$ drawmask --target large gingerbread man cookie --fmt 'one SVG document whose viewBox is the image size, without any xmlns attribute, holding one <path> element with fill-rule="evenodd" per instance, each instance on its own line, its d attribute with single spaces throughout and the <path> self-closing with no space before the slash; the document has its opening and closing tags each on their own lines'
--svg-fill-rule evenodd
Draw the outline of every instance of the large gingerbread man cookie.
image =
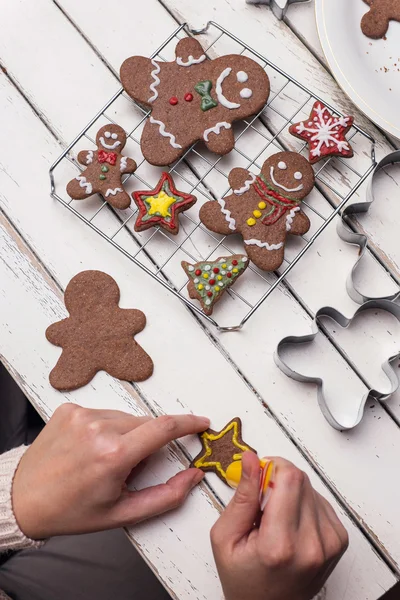
<svg viewBox="0 0 400 600">
<path fill-rule="evenodd" d="M 68 318 L 50 325 L 46 331 L 46 337 L 52 344 L 62 347 L 63 351 L 55 367 L 50 374 L 50 384 L 58 390 L 73 390 L 83 386 L 90 382 L 97 372 L 103 370 L 118 379 L 129 381 L 141 381 L 146 379 L 153 373 L 153 362 L 144 350 L 138 345 L 133 336 L 144 329 L 146 322 L 146 316 L 139 310 L 119 308 L 120 290 L 112 277 L 100 271 L 84 271 L 75 276 L 69 283 L 65 292 L 65 305 L 70 315 Z"/>
<path fill-rule="evenodd" d="M 122 84 L 129 95 L 136 101 L 153 110 L 145 125 L 141 139 L 141 147 L 144 156 L 149 163 L 159 166 L 169 165 L 179 158 L 195 141 L 202 140 L 210 150 L 221 155 L 227 154 L 234 148 L 233 122 L 246 118 L 258 112 L 267 101 L 270 90 L 269 79 L 263 68 L 250 58 L 240 55 L 226 55 L 213 60 L 208 59 L 198 41 L 192 38 L 183 38 L 176 46 L 176 60 L 172 62 L 162 62 L 138 56 L 130 57 L 122 64 L 120 72 Z"/>
<path fill-rule="evenodd" d="M 232 194 L 222 199 L 205 203 L 200 210 L 200 218 L 204 225 L 212 231 L 225 235 L 239 233 L 243 236 L 245 249 L 250 259 L 261 269 L 267 271 L 274 271 L 282 264 L 284 257 L 284 248 L 287 235 L 304 235 L 310 227 L 310 221 L 300 207 L 301 201 L 312 191 L 315 181 L 314 172 L 308 161 L 296 152 L 279 152 L 266 160 L 258 177 L 244 168 L 234 168 L 229 175 L 229 182 L 232 189 Z"/>
<path fill-rule="evenodd" d="M 363 17 L 361 23 L 361 29 L 366 36 L 375 39 L 379 39 L 384 37 L 388 31 L 390 20 L 400 21 L 400 0 L 364 0 L 364 2 L 370 6 L 370 10 Z"/>
<path fill-rule="evenodd" d="M 98 131 L 96 138 L 97 150 L 83 150 L 78 153 L 78 162 L 86 167 L 82 173 L 67 184 L 67 192 L 71 198 L 78 200 L 85 199 L 96 193 L 100 193 L 107 202 L 117 209 L 127 209 L 131 203 L 129 195 L 123 188 L 121 178 L 123 174 L 133 173 L 136 169 L 136 162 L 132 159 L 122 155 L 121 152 L 126 143 L 126 133 L 119 125 L 111 124 L 103 127 Z"/>
</svg>

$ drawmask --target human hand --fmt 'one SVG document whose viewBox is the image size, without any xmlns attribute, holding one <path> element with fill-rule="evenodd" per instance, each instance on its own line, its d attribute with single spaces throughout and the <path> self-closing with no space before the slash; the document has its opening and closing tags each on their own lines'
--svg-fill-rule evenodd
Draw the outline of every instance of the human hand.
<svg viewBox="0 0 400 600">
<path fill-rule="evenodd" d="M 310 600 L 319 592 L 348 546 L 348 535 L 329 502 L 313 489 L 307 475 L 289 462 L 280 458 L 274 459 L 276 470 L 274 484 L 268 503 L 261 516 L 259 504 L 259 458 L 253 453 L 247 452 L 242 455 L 242 477 L 234 497 L 211 531 L 211 539 L 214 555 L 226 600 Z"/>
<path fill-rule="evenodd" d="M 191 415 L 163 416 L 157 418 L 137 417 L 119 411 L 86 409 L 69 403 L 58 408 L 47 425 L 22 457 L 14 478 L 12 496 L 14 512 L 18 523 L 24 534 L 33 539 L 41 539 L 56 535 L 86 533 L 133 524 L 177 507 L 182 504 L 191 489 L 200 482 L 204 475 L 199 469 L 185 469 L 163 484 L 137 491 L 129 491 L 126 482 L 132 471 L 140 462 L 176 438 L 204 431 L 209 425 L 208 419 Z"/>
</svg>

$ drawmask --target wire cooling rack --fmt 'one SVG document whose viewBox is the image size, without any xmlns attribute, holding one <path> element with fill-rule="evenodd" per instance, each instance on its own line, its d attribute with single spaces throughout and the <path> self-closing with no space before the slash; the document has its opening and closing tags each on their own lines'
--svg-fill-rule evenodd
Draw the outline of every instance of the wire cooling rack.
<svg viewBox="0 0 400 600">
<path fill-rule="evenodd" d="M 348 134 L 355 152 L 352 159 L 343 160 L 339 157 L 329 158 L 315 166 L 316 188 L 301 205 L 311 220 L 311 229 L 304 237 L 288 236 L 285 252 L 285 260 L 278 272 L 266 273 L 251 265 L 214 309 L 214 317 L 205 316 L 198 303 L 189 299 L 186 288 L 188 279 L 180 264 L 182 260 L 194 263 L 203 260 L 211 260 L 243 251 L 242 240 L 236 235 L 225 237 L 208 231 L 199 220 L 198 213 L 203 202 L 225 196 L 229 192 L 228 173 L 234 167 L 241 166 L 258 174 L 264 161 L 271 155 L 282 150 L 295 150 L 307 156 L 306 144 L 289 134 L 288 128 L 290 124 L 307 118 L 315 101 L 323 101 L 336 115 L 341 113 L 299 83 L 292 77 L 216 23 L 210 21 L 204 29 L 194 30 L 182 25 L 169 37 L 151 57 L 160 61 L 175 60 L 174 50 L 178 40 L 188 34 L 198 36 L 210 58 L 229 53 L 244 54 L 261 64 L 269 76 L 271 83 L 271 93 L 267 103 L 257 115 L 234 126 L 235 148 L 228 156 L 214 156 L 199 142 L 186 152 L 169 170 L 173 176 L 178 189 L 197 196 L 198 202 L 189 210 L 180 215 L 180 233 L 175 237 L 156 227 L 138 234 L 133 228 L 137 213 L 135 204 L 123 211 L 115 210 L 98 195 L 83 201 L 70 200 L 65 190 L 66 185 L 82 168 L 76 160 L 78 152 L 83 149 L 94 149 L 97 130 L 106 123 L 117 123 L 125 129 L 129 139 L 123 153 L 135 159 L 138 167 L 134 174 L 126 176 L 123 182 L 128 194 L 136 189 L 153 188 L 158 180 L 162 170 L 147 163 L 140 152 L 140 137 L 148 112 L 134 102 L 121 88 L 79 134 L 50 168 L 51 194 L 84 222 L 187 305 L 193 311 L 222 331 L 232 331 L 240 329 L 274 290 L 278 285 L 291 286 L 286 279 L 289 273 L 317 238 L 364 182 L 375 166 L 374 138 L 355 125 Z M 228 318 L 229 324 L 222 323 Z"/>
</svg>

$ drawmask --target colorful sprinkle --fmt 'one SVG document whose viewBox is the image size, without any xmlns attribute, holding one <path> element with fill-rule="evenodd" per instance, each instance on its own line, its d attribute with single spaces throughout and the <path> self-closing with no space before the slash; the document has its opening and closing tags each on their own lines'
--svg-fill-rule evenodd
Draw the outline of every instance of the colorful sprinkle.
<svg viewBox="0 0 400 600">
<path fill-rule="evenodd" d="M 256 220 L 253 218 L 249 218 L 247 221 L 247 225 L 250 226 L 254 226 L 256 224 Z"/>
<path fill-rule="evenodd" d="M 178 104 L 178 98 L 175 96 L 174 96 L 170 98 L 169 103 L 174 106 Z"/>
<path fill-rule="evenodd" d="M 229 278 L 233 277 L 232 276 L 232 273 L 230 272 L 228 272 L 226 276 Z"/>
<path fill-rule="evenodd" d="M 212 297 L 212 292 L 210 291 L 208 291 L 207 294 L 208 297 Z"/>
<path fill-rule="evenodd" d="M 216 282 L 217 281 L 213 278 L 209 280 L 210 285 L 214 285 Z"/>
<path fill-rule="evenodd" d="M 215 274 L 219 273 L 219 269 L 220 268 L 216 267 L 214 269 L 213 267 L 213 271 Z"/>
<path fill-rule="evenodd" d="M 237 266 L 238 265 L 238 261 L 235 259 L 232 260 L 232 265 Z"/>
<path fill-rule="evenodd" d="M 201 275 L 201 271 L 200 269 L 196 269 L 195 274 L 195 275 L 199 276 Z"/>
</svg>

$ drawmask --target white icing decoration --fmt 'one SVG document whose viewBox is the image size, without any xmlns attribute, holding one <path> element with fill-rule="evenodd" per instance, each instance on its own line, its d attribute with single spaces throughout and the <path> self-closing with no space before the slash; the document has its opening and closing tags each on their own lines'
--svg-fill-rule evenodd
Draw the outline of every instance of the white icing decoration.
<svg viewBox="0 0 400 600">
<path fill-rule="evenodd" d="M 166 131 L 165 126 L 165 124 L 161 121 L 154 119 L 151 115 L 150 118 L 150 123 L 159 125 L 159 133 L 164 137 L 166 137 L 170 139 L 170 145 L 174 148 L 181 149 L 182 147 L 180 144 L 176 143 L 176 139 L 174 135 Z"/>
<path fill-rule="evenodd" d="M 84 188 L 85 189 L 85 193 L 90 194 L 92 193 L 92 184 L 89 182 L 87 182 L 86 177 L 82 176 L 77 176 L 76 179 L 79 183 L 80 187 Z"/>
<path fill-rule="evenodd" d="M 104 137 L 100 137 L 100 141 L 102 146 L 110 150 L 113 150 L 118 147 L 121 143 L 121 142 L 117 140 L 112 144 L 108 144 L 105 142 Z M 105 137 L 110 137 L 110 135 L 108 136 L 106 134 L 110 132 L 105 132 Z"/>
<path fill-rule="evenodd" d="M 188 271 L 190 272 L 194 271 L 194 267 L 191 265 L 188 266 Z"/>
<path fill-rule="evenodd" d="M 195 284 L 198 284 L 199 283 L 199 279 L 197 278 L 195 278 L 194 281 Z"/>
<path fill-rule="evenodd" d="M 221 208 L 221 212 L 225 215 L 225 219 L 229 224 L 229 228 L 234 231 L 236 228 L 236 222 L 231 215 L 231 212 L 227 209 L 225 207 L 226 202 L 222 199 L 218 199 L 217 201 Z M 219 262 L 223 262 L 223 259 L 222 261 Z"/>
<path fill-rule="evenodd" d="M 240 92 L 240 96 L 244 99 L 249 99 L 253 94 L 252 90 L 248 88 L 243 88 Z"/>
<path fill-rule="evenodd" d="M 206 55 L 204 54 L 199 57 L 200 58 L 195 58 L 191 55 L 189 55 L 187 61 L 184 61 L 181 57 L 177 57 L 176 61 L 179 66 L 188 67 L 194 65 L 192 64 L 197 64 L 202 63 L 205 59 L 206 61 Z"/>
<path fill-rule="evenodd" d="M 204 270 L 206 271 L 210 271 L 211 268 L 210 265 L 205 265 Z"/>
<path fill-rule="evenodd" d="M 120 171 L 122 172 L 127 166 L 127 157 L 123 156 L 122 158 L 121 156 L 120 167 Z"/>
<path fill-rule="evenodd" d="M 228 77 L 233 68 L 227 67 L 219 76 L 217 80 L 215 90 L 217 97 L 219 101 L 225 108 L 232 109 L 236 109 L 240 107 L 240 104 L 229 101 L 224 95 L 222 91 L 222 84 L 224 80 Z"/>
<path fill-rule="evenodd" d="M 245 181 L 244 185 L 240 189 L 234 190 L 233 189 L 234 194 L 239 195 L 241 195 L 249 191 L 250 187 L 254 182 L 256 180 L 256 176 L 252 173 L 250 173 L 250 178 Z"/>
<path fill-rule="evenodd" d="M 221 270 L 221 275 L 224 275 L 222 276 L 226 275 L 226 271 L 225 270 Z"/>
<path fill-rule="evenodd" d="M 217 285 L 220 285 L 218 286 L 223 287 L 224 285 L 225 284 L 221 281 L 218 281 Z"/>
<path fill-rule="evenodd" d="M 242 259 L 242 262 L 247 262 L 248 260 L 248 258 L 246 257 L 242 257 L 241 261 Z"/>
<path fill-rule="evenodd" d="M 269 242 L 262 242 L 259 240 L 253 239 L 249 239 L 251 240 L 244 240 L 244 243 L 248 245 L 255 245 L 259 247 L 260 248 L 265 248 L 269 251 L 278 250 L 282 248 L 284 244 L 282 242 L 278 244 L 273 244 L 271 245 L 267 243 Z"/>
<path fill-rule="evenodd" d="M 292 224 L 297 212 L 300 210 L 300 207 L 296 207 L 292 209 L 291 210 L 288 215 L 287 213 L 286 220 L 286 231 L 288 231 L 289 232 L 291 230 Z"/>
<path fill-rule="evenodd" d="M 215 125 L 215 126 L 205 130 L 203 136 L 204 140 L 208 143 L 209 135 L 210 133 L 214 133 L 217 135 L 219 135 L 222 128 L 227 129 L 231 129 L 231 124 L 230 124 L 226 122 L 220 122 Z"/>
<path fill-rule="evenodd" d="M 153 79 L 153 81 L 149 87 L 153 94 L 148 100 L 149 104 L 155 101 L 158 97 L 158 92 L 155 88 L 160 84 L 160 80 L 158 76 L 160 72 L 161 68 L 159 64 L 153 59 L 151 61 L 153 65 L 155 68 L 151 73 L 151 75 Z"/>
<path fill-rule="evenodd" d="M 307 127 L 302 121 L 296 128 L 296 132 L 300 134 L 305 131 L 311 134 L 313 134 L 310 139 L 311 144 L 310 151 L 312 156 L 317 157 L 321 156 L 321 150 L 324 146 L 328 148 L 336 146 L 338 152 L 340 153 L 344 150 L 350 150 L 349 143 L 345 140 L 338 140 L 337 135 L 339 132 L 339 127 L 346 127 L 349 125 L 350 117 L 335 117 L 330 113 L 328 109 L 319 103 L 314 109 L 317 114 L 314 118 L 314 123 L 309 122 Z M 324 115 L 326 111 L 328 114 L 328 118 L 325 122 Z"/>
<path fill-rule="evenodd" d="M 93 154 L 94 154 L 92 150 L 89 150 L 86 157 L 86 164 L 88 165 L 92 163 L 93 161 Z"/>
<path fill-rule="evenodd" d="M 238 73 L 237 71 L 237 81 L 240 83 L 245 83 L 248 79 L 248 75 L 247 73 L 243 71 L 239 71 Z"/>
<path fill-rule="evenodd" d="M 211 303 L 211 299 L 207 299 L 205 302 L 206 305 L 210 305 Z"/>
<path fill-rule="evenodd" d="M 275 167 L 271 166 L 270 171 L 270 175 L 271 179 L 275 186 L 276 186 L 290 193 L 300 191 L 305 187 L 301 183 L 298 187 L 294 188 L 288 188 L 283 185 L 278 183 L 275 178 L 274 175 L 274 168 Z"/>
<path fill-rule="evenodd" d="M 107 139 L 109 139 L 111 137 L 111 133 L 108 131 L 106 131 L 105 134 L 104 134 Z"/>
<path fill-rule="evenodd" d="M 205 288 L 207 291 L 211 289 L 210 285 L 206 285 Z"/>
<path fill-rule="evenodd" d="M 118 134 L 116 133 L 112 133 L 111 138 L 115 140 L 118 139 Z"/>
<path fill-rule="evenodd" d="M 232 271 L 233 267 L 231 264 L 228 268 L 229 271 Z"/>
<path fill-rule="evenodd" d="M 114 189 L 108 188 L 105 195 L 106 199 L 109 195 L 111 195 L 115 196 L 118 192 L 123 192 L 123 189 L 119 187 L 118 187 Z"/>
<path fill-rule="evenodd" d="M 286 170 L 287 169 L 287 165 L 284 161 L 280 161 L 278 164 L 278 168 L 282 170 Z"/>
<path fill-rule="evenodd" d="M 297 180 L 301 180 L 303 178 L 303 174 L 300 172 L 298 171 L 294 173 L 294 178 Z"/>
</svg>

